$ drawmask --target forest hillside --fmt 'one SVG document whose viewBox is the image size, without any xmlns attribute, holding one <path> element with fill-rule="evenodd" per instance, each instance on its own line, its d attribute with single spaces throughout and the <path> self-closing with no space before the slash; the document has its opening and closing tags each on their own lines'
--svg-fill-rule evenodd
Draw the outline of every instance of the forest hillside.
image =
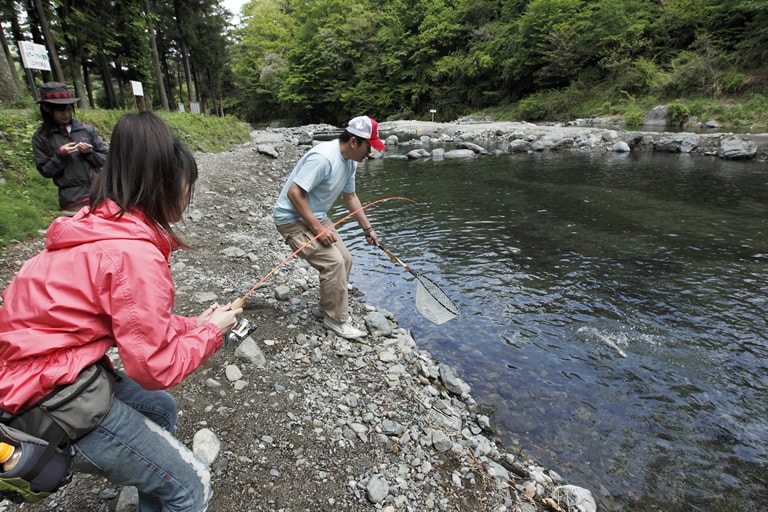
<svg viewBox="0 0 768 512">
<path fill-rule="evenodd" d="M 363 112 L 379 119 L 414 119 L 448 121 L 477 112 L 496 118 L 535 121 L 566 121 L 581 117 L 619 115 L 633 123 L 657 104 L 675 104 L 679 112 L 716 120 L 724 126 L 768 125 L 766 57 L 768 42 L 768 3 L 756 0 L 405 0 L 250 0 L 236 19 L 214 0 L 182 0 L 154 3 L 137 0 L 112 1 L 107 17 L 103 2 L 94 0 L 0 1 L 4 57 L 0 62 L 0 102 L 11 106 L 29 105 L 36 85 L 53 79 L 71 84 L 81 99 L 80 108 L 124 109 L 145 106 L 151 109 L 197 111 L 214 115 L 230 114 L 250 123 L 283 119 L 295 125 L 314 122 L 337 123 Z M 25 68 L 21 58 L 19 42 L 37 45 L 51 70 Z M 135 95 L 135 84 L 141 84 L 141 96 Z"/>
</svg>

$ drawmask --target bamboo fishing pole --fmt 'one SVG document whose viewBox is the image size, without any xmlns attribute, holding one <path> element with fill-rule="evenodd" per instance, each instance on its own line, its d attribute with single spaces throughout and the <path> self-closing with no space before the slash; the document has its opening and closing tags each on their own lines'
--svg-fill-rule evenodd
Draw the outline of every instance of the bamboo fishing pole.
<svg viewBox="0 0 768 512">
<path fill-rule="evenodd" d="M 288 256 L 272 269 L 263 277 L 246 293 L 241 297 L 234 300 L 231 304 L 232 309 L 242 308 L 246 299 L 268 279 L 272 275 L 286 263 L 304 249 L 328 231 L 333 229 L 345 221 L 368 208 L 381 203 L 392 200 L 398 200 L 407 201 L 413 203 L 417 202 L 412 199 L 404 197 L 393 196 L 376 200 L 360 207 L 346 215 L 339 220 L 324 229 Z"/>
</svg>

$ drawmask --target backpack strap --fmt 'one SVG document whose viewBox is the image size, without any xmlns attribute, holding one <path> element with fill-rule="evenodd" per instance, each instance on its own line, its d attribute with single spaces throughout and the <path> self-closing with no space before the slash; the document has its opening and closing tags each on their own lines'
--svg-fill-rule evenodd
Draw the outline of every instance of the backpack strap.
<svg viewBox="0 0 768 512">
<path fill-rule="evenodd" d="M 66 434 L 63 430 L 59 430 L 48 442 L 46 447 L 42 454 L 24 477 L 25 480 L 31 482 L 41 473 L 52 457 L 55 451 L 66 438 Z M 69 447 L 69 442 L 67 441 L 66 446 Z M 69 457 L 68 453 L 65 451 L 66 456 Z"/>
</svg>

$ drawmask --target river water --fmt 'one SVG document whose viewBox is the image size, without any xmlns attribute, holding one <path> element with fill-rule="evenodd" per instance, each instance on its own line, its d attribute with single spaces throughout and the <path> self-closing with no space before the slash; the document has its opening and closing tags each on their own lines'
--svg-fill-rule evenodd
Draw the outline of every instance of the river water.
<svg viewBox="0 0 768 512">
<path fill-rule="evenodd" d="M 768 500 L 768 346 L 766 319 L 768 288 L 768 169 L 764 163 L 728 162 L 711 157 L 685 155 L 540 153 L 439 161 L 388 158 L 362 163 L 358 172 L 358 194 L 364 204 L 383 197 L 406 196 L 419 202 L 386 201 L 367 210 L 384 246 L 437 283 L 461 307 L 461 316 L 441 325 L 432 324 L 415 310 L 416 281 L 381 251 L 366 245 L 354 221 L 338 227 L 356 258 L 351 279 L 370 303 L 394 312 L 401 326 L 411 330 L 419 346 L 454 368 L 495 423 L 499 437 L 507 449 L 531 457 L 562 475 L 568 483 L 591 489 L 602 511 L 765 511 Z M 335 218 L 346 212 L 337 204 Z"/>
</svg>

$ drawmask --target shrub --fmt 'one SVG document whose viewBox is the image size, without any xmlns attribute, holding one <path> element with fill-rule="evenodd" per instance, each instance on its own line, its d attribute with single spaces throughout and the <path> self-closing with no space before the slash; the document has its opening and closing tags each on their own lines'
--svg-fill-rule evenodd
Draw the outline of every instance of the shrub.
<svg viewBox="0 0 768 512">
<path fill-rule="evenodd" d="M 668 111 L 671 125 L 675 127 L 681 127 L 687 122 L 690 115 L 690 110 L 687 105 L 680 102 L 673 102 L 668 105 Z"/>
<path fill-rule="evenodd" d="M 527 121 L 538 121 L 546 119 L 548 112 L 547 104 L 544 98 L 540 95 L 534 95 L 523 99 L 518 104 L 518 110 L 520 118 Z"/>
<path fill-rule="evenodd" d="M 643 124 L 645 117 L 645 113 L 640 107 L 636 105 L 632 105 L 625 110 L 623 114 L 624 121 L 626 126 L 633 127 L 639 127 Z"/>
</svg>

